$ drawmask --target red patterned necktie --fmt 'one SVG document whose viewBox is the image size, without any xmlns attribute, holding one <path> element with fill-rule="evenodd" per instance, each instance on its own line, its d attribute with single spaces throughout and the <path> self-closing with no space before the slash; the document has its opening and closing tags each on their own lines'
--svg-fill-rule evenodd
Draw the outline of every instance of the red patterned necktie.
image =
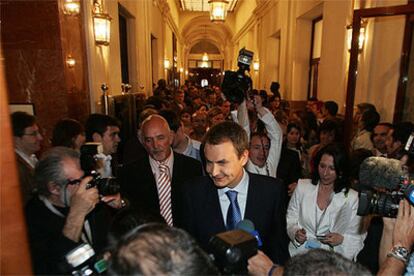
<svg viewBox="0 0 414 276">
<path fill-rule="evenodd" d="M 168 166 L 165 164 L 160 163 L 159 166 L 159 170 L 160 172 L 157 183 L 158 185 L 159 197 L 160 211 L 161 215 L 165 220 L 169 226 L 172 226 L 173 224 L 172 212 L 171 207 L 171 182 L 169 170 Z"/>
</svg>

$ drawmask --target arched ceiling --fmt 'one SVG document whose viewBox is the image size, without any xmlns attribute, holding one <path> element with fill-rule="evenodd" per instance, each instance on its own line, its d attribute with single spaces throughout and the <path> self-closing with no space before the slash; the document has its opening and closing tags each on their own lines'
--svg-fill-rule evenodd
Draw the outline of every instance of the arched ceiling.
<svg viewBox="0 0 414 276">
<path fill-rule="evenodd" d="M 185 47 L 189 51 L 194 45 L 203 41 L 207 41 L 212 44 L 218 48 L 222 55 L 225 47 L 226 47 L 233 35 L 229 27 L 224 23 L 217 24 L 210 21 L 208 14 L 195 17 L 186 23 L 181 30 L 181 36 L 183 40 Z"/>
<path fill-rule="evenodd" d="M 197 43 L 190 49 L 190 54 L 200 54 L 207 53 L 216 54 L 220 54 L 220 52 L 218 48 L 212 43 L 208 41 L 201 41 Z"/>
</svg>

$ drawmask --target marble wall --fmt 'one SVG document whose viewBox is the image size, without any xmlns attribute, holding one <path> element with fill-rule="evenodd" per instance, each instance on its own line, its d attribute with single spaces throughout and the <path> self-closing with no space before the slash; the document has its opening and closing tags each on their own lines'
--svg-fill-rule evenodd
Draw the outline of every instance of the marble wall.
<svg viewBox="0 0 414 276">
<path fill-rule="evenodd" d="M 74 16 L 64 15 L 59 0 L 30 0 L 28 1 L 2 1 L 1 15 L 2 21 L 1 38 L 5 62 L 8 97 L 10 103 L 33 103 L 40 127 L 44 130 L 45 138 L 50 138 L 54 124 L 60 119 L 68 117 L 84 121 L 89 113 L 89 92 L 87 80 L 86 59 L 83 30 L 81 23 L 82 15 Z M 73 68 L 69 68 L 66 64 L 66 58 L 70 54 L 77 62 Z M 47 146 L 47 139 L 45 139 L 45 146 Z"/>
</svg>

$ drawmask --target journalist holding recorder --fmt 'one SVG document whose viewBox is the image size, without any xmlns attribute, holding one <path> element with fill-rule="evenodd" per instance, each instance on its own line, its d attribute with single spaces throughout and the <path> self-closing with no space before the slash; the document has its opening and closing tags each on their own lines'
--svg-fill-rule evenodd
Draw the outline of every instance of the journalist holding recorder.
<svg viewBox="0 0 414 276">
<path fill-rule="evenodd" d="M 80 166 L 79 153 L 72 149 L 63 147 L 55 147 L 45 153 L 43 157 L 36 165 L 34 178 L 38 189 L 38 195 L 33 197 L 26 207 L 26 216 L 33 262 L 35 274 L 61 274 L 60 266 L 64 256 L 73 249 L 83 243 L 89 243 L 98 254 L 105 246 L 108 227 L 107 205 L 116 208 L 121 208 L 122 202 L 119 194 L 104 196 L 100 196 L 96 187 L 91 187 L 92 177 L 83 177 L 84 173 Z M 99 204 L 100 200 L 107 204 Z"/>
<path fill-rule="evenodd" d="M 362 248 L 365 234 L 359 232 L 361 219 L 357 214 L 358 202 L 358 197 L 357 192 L 349 188 L 349 183 L 346 176 L 346 167 L 347 161 L 345 151 L 336 145 L 328 145 L 319 151 L 315 160 L 315 170 L 312 179 L 300 179 L 289 204 L 287 214 L 287 231 L 291 241 L 289 245 L 289 249 L 291 256 L 295 255 L 313 248 L 319 248 L 331 250 L 341 254 L 352 261 Z"/>
</svg>

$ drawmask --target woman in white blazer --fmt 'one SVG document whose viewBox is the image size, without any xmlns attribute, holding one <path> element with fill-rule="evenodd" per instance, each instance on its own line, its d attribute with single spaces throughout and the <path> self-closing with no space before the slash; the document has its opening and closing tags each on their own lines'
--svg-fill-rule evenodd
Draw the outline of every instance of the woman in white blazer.
<svg viewBox="0 0 414 276">
<path fill-rule="evenodd" d="M 287 230 L 290 240 L 289 249 L 291 256 L 295 255 L 313 248 L 321 248 L 331 250 L 340 253 L 349 259 L 353 260 L 362 248 L 365 234 L 360 232 L 361 217 L 357 216 L 358 200 L 358 193 L 349 188 L 349 182 L 347 176 L 347 159 L 346 152 L 340 147 L 336 145 L 328 145 L 319 151 L 315 159 L 315 171 L 312 176 L 312 179 L 300 179 L 291 199 L 288 207 L 287 216 Z"/>
</svg>

